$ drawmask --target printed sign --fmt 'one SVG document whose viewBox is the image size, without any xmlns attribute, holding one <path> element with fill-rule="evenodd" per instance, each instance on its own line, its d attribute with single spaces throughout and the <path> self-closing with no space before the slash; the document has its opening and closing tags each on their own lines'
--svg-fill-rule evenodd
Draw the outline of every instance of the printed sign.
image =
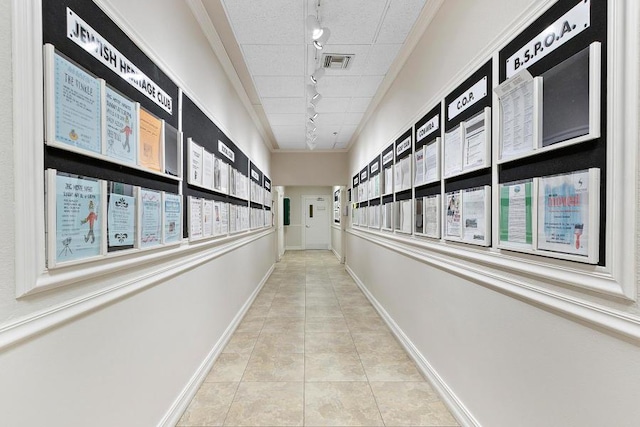
<svg viewBox="0 0 640 427">
<path fill-rule="evenodd" d="M 259 181 L 259 173 L 253 169 L 251 169 L 251 176 L 255 181 Z"/>
<path fill-rule="evenodd" d="M 235 162 L 235 153 L 227 146 L 221 141 L 218 141 L 218 151 L 223 155 L 228 158 L 231 162 Z"/>
<path fill-rule="evenodd" d="M 440 115 L 438 114 L 426 123 L 419 128 L 416 133 L 416 138 L 418 142 L 420 141 L 433 132 L 438 130 L 440 121 Z"/>
<path fill-rule="evenodd" d="M 451 120 L 463 112 L 482 99 L 487 95 L 487 77 L 485 76 L 452 102 L 448 106 L 448 120 Z"/>
<path fill-rule="evenodd" d="M 408 137 L 396 146 L 396 156 L 400 155 L 406 151 L 411 148 L 411 137 Z"/>
<path fill-rule="evenodd" d="M 517 52 L 506 60 L 506 77 L 509 78 L 523 67 L 527 67 L 535 63 L 585 30 L 590 27 L 590 0 L 581 0 L 578 4 L 526 44 Z"/>
<path fill-rule="evenodd" d="M 358 176 L 355 176 L 353 179 L 353 185 L 354 187 L 358 185 L 359 183 Z"/>
<path fill-rule="evenodd" d="M 383 156 L 383 165 L 385 166 L 393 160 L 393 155 L 394 155 L 393 151 L 389 151 L 388 153 Z"/>
<path fill-rule="evenodd" d="M 143 73 L 104 38 L 69 8 L 67 8 L 67 37 L 93 56 L 103 64 L 109 68 L 168 113 L 172 115 L 172 98 L 155 83 Z"/>
<path fill-rule="evenodd" d="M 378 172 L 379 168 L 379 162 L 375 162 L 377 163 L 372 164 L 370 168 L 370 173 L 373 174 L 377 172 Z"/>
<path fill-rule="evenodd" d="M 360 177 L 360 181 L 365 181 L 367 179 L 367 175 L 368 175 L 366 170 L 365 170 L 361 172 Z"/>
</svg>

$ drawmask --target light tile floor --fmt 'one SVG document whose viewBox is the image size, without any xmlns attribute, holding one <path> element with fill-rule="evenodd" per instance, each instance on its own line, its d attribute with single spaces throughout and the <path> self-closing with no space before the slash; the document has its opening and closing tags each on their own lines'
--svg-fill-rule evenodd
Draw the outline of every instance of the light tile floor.
<svg viewBox="0 0 640 427">
<path fill-rule="evenodd" d="M 325 251 L 286 252 L 213 367 L 178 424 L 185 427 L 220 426 L 458 426 L 456 421 L 430 385 L 421 375 L 414 364 L 332 252 Z"/>
</svg>

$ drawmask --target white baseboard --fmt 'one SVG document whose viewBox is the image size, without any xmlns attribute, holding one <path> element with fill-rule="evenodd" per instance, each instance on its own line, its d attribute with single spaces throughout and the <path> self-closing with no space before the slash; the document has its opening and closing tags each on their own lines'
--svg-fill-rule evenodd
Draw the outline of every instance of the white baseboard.
<svg viewBox="0 0 640 427">
<path fill-rule="evenodd" d="M 178 422 L 207 376 L 213 365 L 230 339 L 246 313 L 249 309 L 262 288 L 274 270 L 275 264 L 273 264 L 252 294 L 239 311 L 221 337 L 208 354 L 170 408 L 158 425 L 160 427 L 174 427 Z"/>
<path fill-rule="evenodd" d="M 424 375 L 439 394 L 461 426 L 476 427 L 480 427 L 479 423 L 449 387 L 407 336 L 377 300 L 369 291 L 364 284 L 350 267 L 346 264 L 345 268 L 368 299 L 380 315 Z"/>
<path fill-rule="evenodd" d="M 285 248 L 285 252 L 289 250 L 303 250 L 305 249 L 301 246 L 286 246 Z"/>
<path fill-rule="evenodd" d="M 332 247 L 331 250 L 340 262 L 341 261 L 342 261 L 340 254 Z"/>
</svg>

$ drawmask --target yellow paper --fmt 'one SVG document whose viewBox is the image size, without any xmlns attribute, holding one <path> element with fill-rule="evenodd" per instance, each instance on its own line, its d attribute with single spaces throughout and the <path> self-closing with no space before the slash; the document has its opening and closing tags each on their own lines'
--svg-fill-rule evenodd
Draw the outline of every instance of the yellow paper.
<svg viewBox="0 0 640 427">
<path fill-rule="evenodd" d="M 161 142 L 162 121 L 143 109 L 140 109 L 140 129 L 139 134 L 140 140 L 139 151 L 139 164 L 144 167 L 158 171 L 162 171 L 161 164 Z"/>
</svg>

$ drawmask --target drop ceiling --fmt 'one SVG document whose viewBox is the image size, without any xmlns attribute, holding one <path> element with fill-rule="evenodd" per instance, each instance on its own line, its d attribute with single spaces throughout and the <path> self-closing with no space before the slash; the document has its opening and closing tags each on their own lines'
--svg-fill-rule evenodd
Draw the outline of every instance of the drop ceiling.
<svg viewBox="0 0 640 427">
<path fill-rule="evenodd" d="M 311 83 L 309 76 L 320 66 L 322 53 L 354 55 L 347 70 L 326 69 L 326 74 L 318 81 L 317 90 L 323 97 L 316 107 L 316 150 L 345 150 L 348 145 L 422 10 L 427 0 L 201 0 L 216 29 L 256 112 L 274 137 L 276 150 L 309 150 L 306 144 L 308 96 L 306 86 Z M 306 17 L 311 14 L 318 15 L 321 26 L 330 28 L 331 34 L 323 50 L 317 50 L 311 43 L 311 35 L 306 26 Z"/>
</svg>

